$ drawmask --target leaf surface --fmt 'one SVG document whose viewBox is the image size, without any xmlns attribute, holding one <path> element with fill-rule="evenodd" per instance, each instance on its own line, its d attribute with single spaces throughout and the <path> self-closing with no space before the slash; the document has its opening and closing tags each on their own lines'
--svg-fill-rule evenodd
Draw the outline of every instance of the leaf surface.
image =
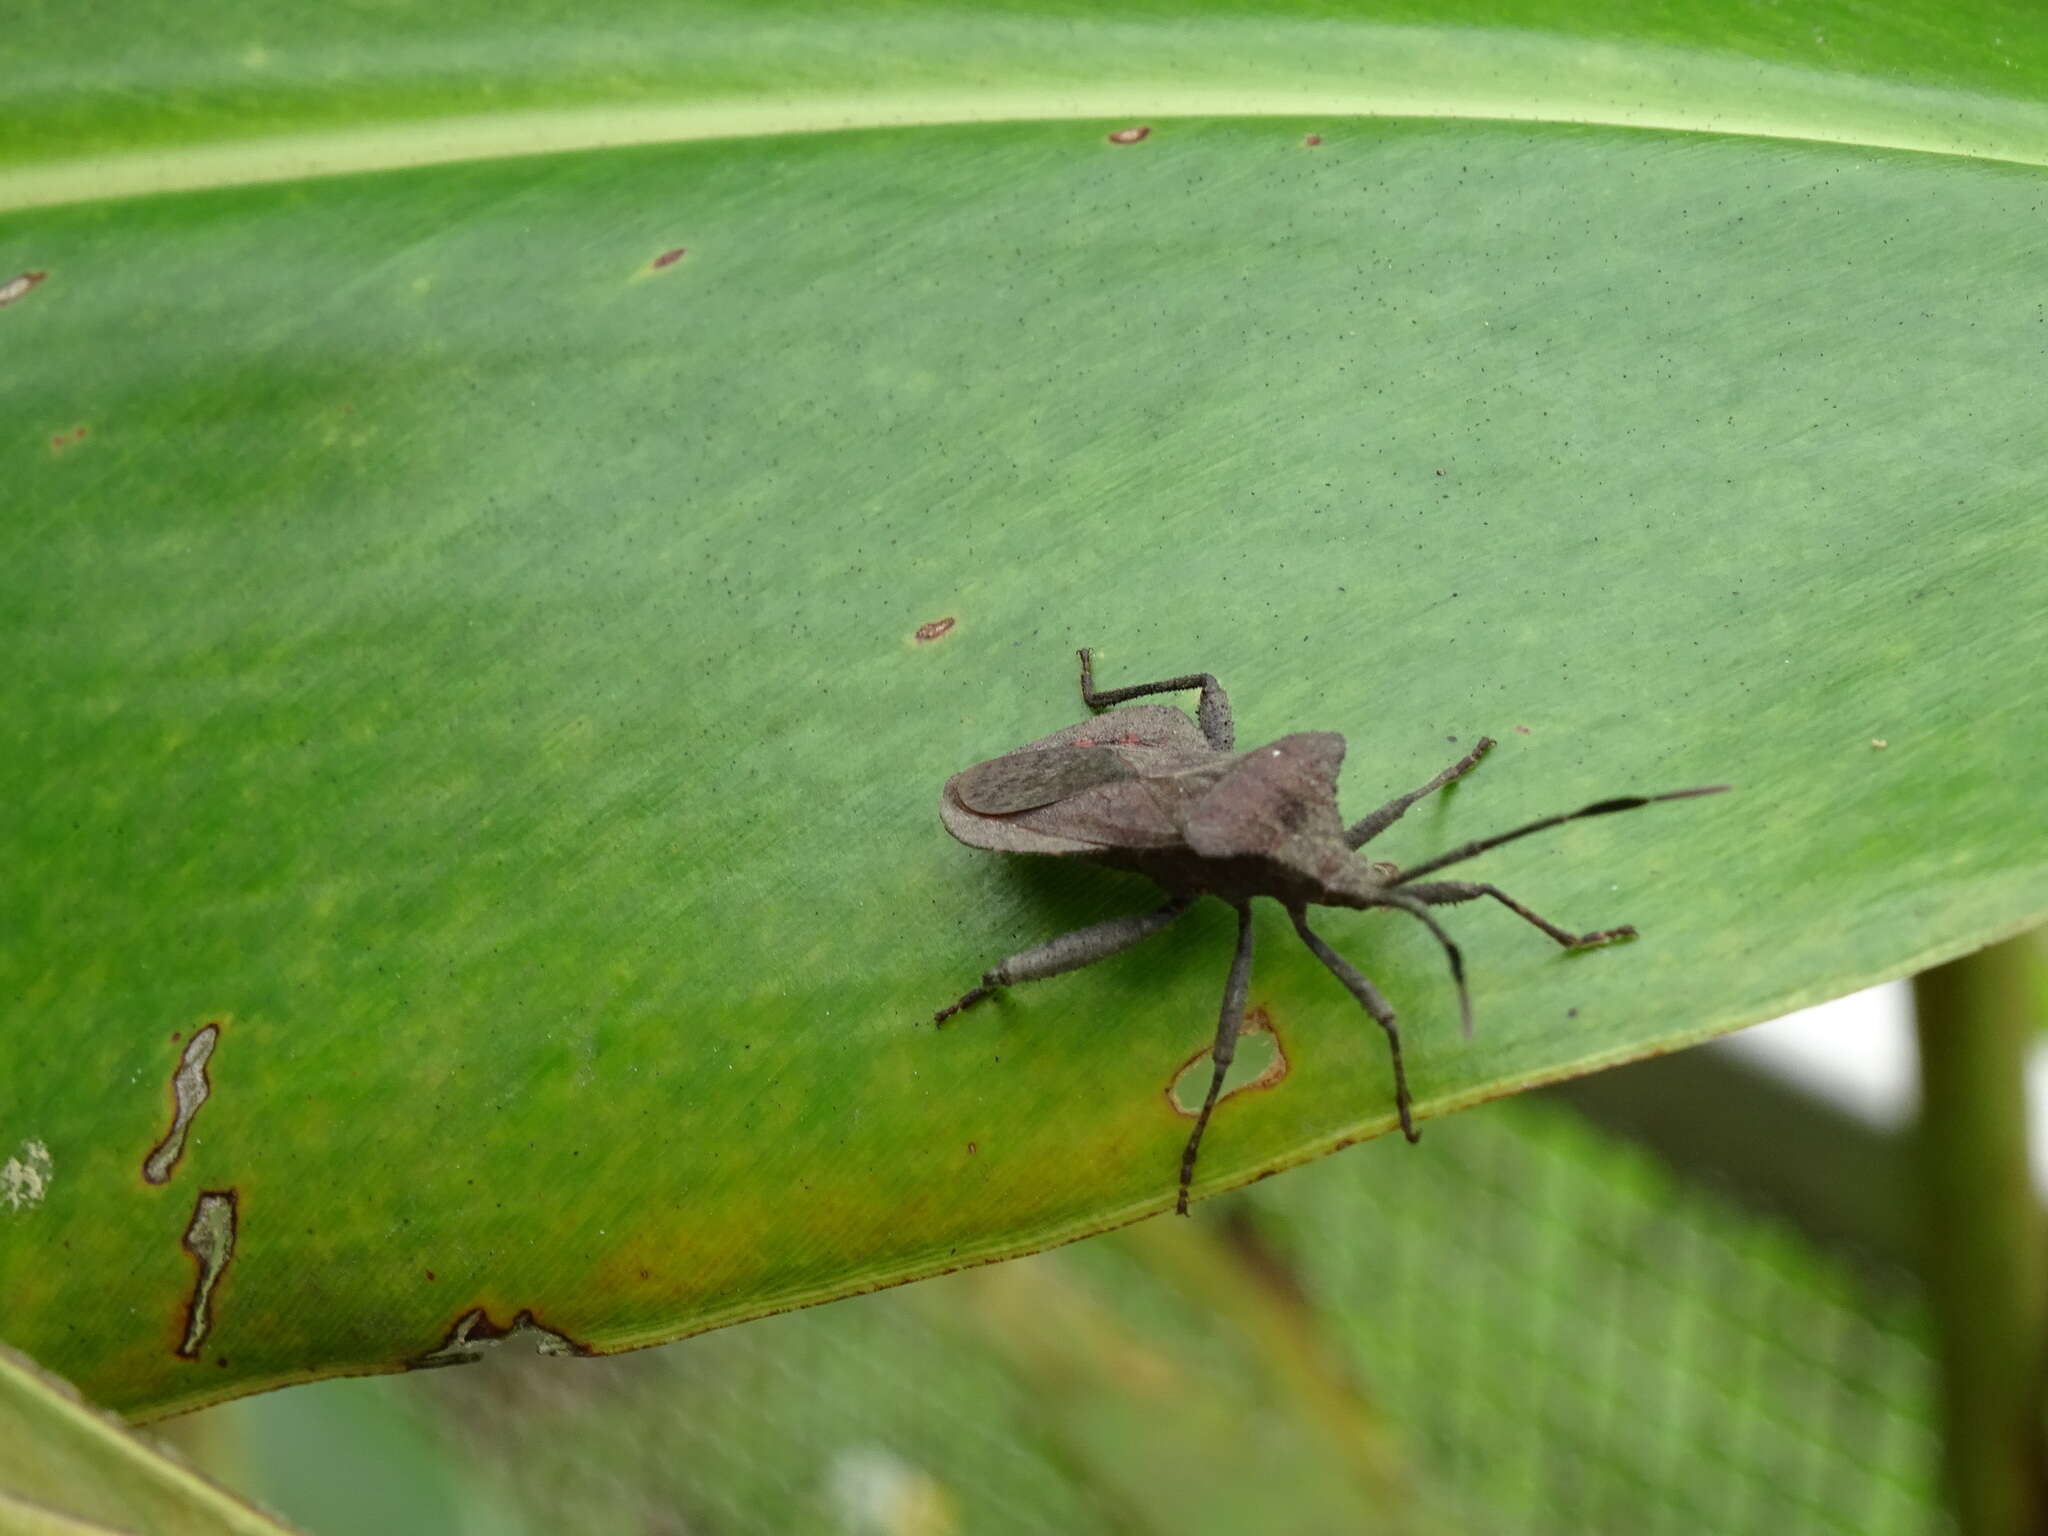
<svg viewBox="0 0 2048 1536">
<path fill-rule="evenodd" d="M 0 1275 L 14 1339 L 104 1402 L 146 1414 L 332 1372 L 388 1369 L 522 1325 L 576 1348 L 614 1350 L 1044 1246 L 1168 1208 L 1186 1121 L 1168 1087 L 1210 1037 L 1232 940 L 1220 907 L 1098 968 L 1021 988 L 934 1033 L 928 1017 L 1002 956 L 1158 899 L 1142 881 L 960 848 L 936 814 L 946 777 L 1080 718 L 1073 650 L 1093 645 L 1101 687 L 1208 669 L 1230 688 L 1241 745 L 1312 729 L 1345 733 L 1344 812 L 1354 819 L 1494 735 L 1502 748 L 1371 846 L 1402 863 L 1591 799 L 1730 781 L 1737 792 L 1580 823 L 1464 866 L 1571 929 L 1635 923 L 1640 943 L 1572 958 L 1491 902 L 1443 914 L 1468 957 L 1478 1033 L 1462 1042 L 1440 952 L 1398 914 L 1318 920 L 1399 1009 L 1421 1115 L 1686 1044 L 1980 945 L 2048 913 L 2039 658 L 2048 648 L 2037 415 L 2045 335 L 2037 252 L 2048 132 L 2039 20 L 1989 5 L 1807 18 L 1467 6 L 1459 22 L 1303 8 L 1269 20 L 1225 10 L 706 9 L 699 32 L 623 3 L 564 22 L 531 10 L 129 10 L 93 35 L 42 10 L 14 24 L 0 271 L 45 274 L 0 310 L 1 529 L 0 1162 L 42 1148 L 34 1195 L 0 1204 Z M 1219 1107 L 1198 1183 L 1221 1189 L 1394 1125 L 1381 1035 L 1269 910 L 1252 989 L 1287 1066 Z M 179 1061 L 213 1024 L 205 1095 L 161 1184 L 144 1167 L 173 1126 Z M 204 1195 L 233 1196 L 233 1239 L 192 1335 Z"/>
</svg>

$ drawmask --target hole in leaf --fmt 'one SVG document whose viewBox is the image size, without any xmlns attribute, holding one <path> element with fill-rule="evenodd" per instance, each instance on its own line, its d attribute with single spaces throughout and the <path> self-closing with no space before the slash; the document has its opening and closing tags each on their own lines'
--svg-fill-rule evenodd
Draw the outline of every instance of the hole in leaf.
<svg viewBox="0 0 2048 1536">
<path fill-rule="evenodd" d="M 1265 1007 L 1248 1009 L 1230 1071 L 1218 1100 L 1219 1104 L 1242 1092 L 1270 1087 L 1284 1078 L 1290 1068 L 1285 1052 Z M 1178 1114 L 1191 1119 L 1198 1116 L 1212 1076 L 1211 1049 L 1203 1048 L 1181 1066 L 1168 1087 L 1168 1101 Z"/>
</svg>

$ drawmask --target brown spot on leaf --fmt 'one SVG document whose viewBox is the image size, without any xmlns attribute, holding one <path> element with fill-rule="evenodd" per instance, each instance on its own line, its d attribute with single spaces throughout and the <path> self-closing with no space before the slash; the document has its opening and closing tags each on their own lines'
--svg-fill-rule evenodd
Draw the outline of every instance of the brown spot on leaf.
<svg viewBox="0 0 2048 1536">
<path fill-rule="evenodd" d="M 193 1291 L 186 1305 L 184 1334 L 176 1352 L 181 1358 L 196 1359 L 213 1323 L 212 1298 L 233 1256 L 237 1225 L 237 1193 L 230 1190 L 200 1192 L 182 1244 L 198 1265 Z"/>
<path fill-rule="evenodd" d="M 1304 137 L 1303 144 L 1307 147 L 1318 147 L 1324 142 L 1321 134 L 1311 133 Z"/>
<path fill-rule="evenodd" d="M 967 1145 L 967 1151 L 969 1155 L 976 1155 L 978 1152 L 978 1144 L 970 1141 Z"/>
<path fill-rule="evenodd" d="M 0 285 L 0 307 L 5 307 L 18 301 L 47 279 L 47 271 L 34 270 L 24 272 Z"/>
<path fill-rule="evenodd" d="M 652 260 L 650 265 L 652 270 L 660 270 L 673 265 L 687 255 L 686 248 L 673 248 L 662 253 Z"/>
<path fill-rule="evenodd" d="M 1531 729 L 1525 725 L 1518 724 L 1514 728 L 1517 733 L 1526 735 L 1531 733 Z"/>
<path fill-rule="evenodd" d="M 938 640 L 951 631 L 956 625 L 956 619 L 950 615 L 919 625 L 914 634 L 915 640 L 921 644 Z"/>
<path fill-rule="evenodd" d="M 591 1356 L 591 1348 L 541 1324 L 532 1309 L 521 1309 L 506 1326 L 493 1323 L 486 1309 L 480 1306 L 466 1311 L 455 1321 L 439 1347 L 403 1362 L 407 1368 L 426 1368 L 469 1363 L 481 1358 L 487 1349 L 513 1338 L 530 1339 L 536 1354 L 555 1356 L 566 1355 Z"/>
<path fill-rule="evenodd" d="M 1134 144 L 1145 139 L 1151 131 L 1149 126 L 1139 125 L 1111 131 L 1107 136 L 1109 142 L 1120 145 Z"/>
<path fill-rule="evenodd" d="M 83 442 L 89 434 L 89 426 L 80 425 L 68 431 L 51 435 L 49 441 L 52 454 L 61 454 Z"/>
<path fill-rule="evenodd" d="M 217 1020 L 196 1031 L 182 1053 L 172 1076 L 173 1119 L 168 1131 L 146 1156 L 141 1171 L 146 1182 L 159 1186 L 169 1181 L 184 1150 L 187 1135 L 194 1117 L 210 1096 L 211 1087 L 206 1068 L 220 1035 L 221 1025 Z"/>
</svg>

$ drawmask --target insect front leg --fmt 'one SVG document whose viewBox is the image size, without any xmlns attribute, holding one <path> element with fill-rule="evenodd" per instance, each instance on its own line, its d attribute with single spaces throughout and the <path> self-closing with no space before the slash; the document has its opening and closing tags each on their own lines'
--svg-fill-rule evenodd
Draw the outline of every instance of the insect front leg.
<svg viewBox="0 0 2048 1536">
<path fill-rule="evenodd" d="M 1585 949 L 1637 937 L 1636 931 L 1630 924 L 1584 934 L 1573 934 L 1522 905 L 1492 884 L 1456 881 L 1419 882 L 1401 887 L 1403 891 L 1429 905 L 1453 904 L 1483 897 L 1492 897 L 1568 949 Z"/>
<path fill-rule="evenodd" d="M 1393 799 L 1347 829 L 1345 839 L 1349 847 L 1356 850 L 1395 822 L 1417 801 L 1459 779 L 1472 770 L 1496 743 L 1492 738 L 1482 737 L 1471 752 L 1418 789 Z"/>
<path fill-rule="evenodd" d="M 1239 937 L 1223 1000 L 1218 1029 L 1211 1051 L 1213 1067 L 1212 1079 L 1192 1133 L 1184 1149 L 1176 1210 L 1182 1216 L 1188 1215 L 1190 1187 L 1200 1143 L 1233 1058 L 1247 1003 L 1253 944 L 1252 920 L 1249 902 L 1239 906 Z"/>
<path fill-rule="evenodd" d="M 1197 709 L 1197 723 L 1210 746 L 1226 752 L 1234 747 L 1234 723 L 1226 693 L 1214 675 L 1206 673 L 1185 675 L 1156 682 L 1099 692 L 1093 687 L 1091 653 L 1087 648 L 1079 651 L 1081 667 L 1081 690 L 1085 704 L 1091 709 L 1100 709 L 1142 697 L 1199 688 L 1201 693 Z"/>
<path fill-rule="evenodd" d="M 987 998 L 999 987 L 1060 974 L 1101 961 L 1163 930 L 1189 908 L 1196 898 L 1183 895 L 1148 913 L 1114 919 L 1065 934 L 1004 960 L 983 974 L 982 982 L 957 1001 L 935 1012 L 933 1022 L 940 1025 L 949 1017 Z"/>
<path fill-rule="evenodd" d="M 1290 913 L 1297 931 L 1309 949 L 1353 995 L 1384 1031 L 1389 1042 L 1396 1093 L 1396 1106 L 1403 1134 L 1411 1144 L 1420 1140 L 1411 1116 L 1411 1100 L 1403 1063 L 1401 1043 L 1394 1011 L 1385 998 L 1367 978 L 1331 949 L 1308 927 L 1305 908 L 1291 908 Z"/>
</svg>

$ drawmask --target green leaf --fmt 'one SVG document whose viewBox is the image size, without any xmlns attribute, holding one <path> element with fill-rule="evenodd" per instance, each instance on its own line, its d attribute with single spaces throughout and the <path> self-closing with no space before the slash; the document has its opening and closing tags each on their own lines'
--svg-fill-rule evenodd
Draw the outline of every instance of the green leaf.
<svg viewBox="0 0 2048 1536">
<path fill-rule="evenodd" d="M 41 1371 L 23 1355 L 0 1345 L 0 1530 L 15 1536 L 62 1536 L 132 1530 L 156 1536 L 288 1536 L 287 1528 L 239 1500 L 102 1413 L 82 1403 L 67 1384 Z"/>
<path fill-rule="evenodd" d="M 0 1155 L 34 1174 L 0 1210 L 0 1273 L 15 1338 L 103 1401 L 150 1414 L 307 1377 L 451 1357 L 524 1317 L 564 1347 L 613 1350 L 1037 1248 L 1165 1209 L 1188 1125 L 1167 1087 L 1212 1034 L 1232 926 L 1220 907 L 1099 968 L 1019 989 L 935 1034 L 926 1021 L 1001 956 L 1157 898 L 1126 876 L 964 850 L 935 814 L 946 776 L 1079 718 L 1073 649 L 1092 644 L 1105 686 L 1208 668 L 1230 688 L 1243 743 L 1315 728 L 1349 735 L 1344 808 L 1356 817 L 1493 734 L 1502 749 L 1372 847 L 1401 863 L 1589 799 L 1727 780 L 1737 793 L 1573 825 L 1466 867 L 1572 929 L 1635 923 L 1641 943 L 1571 958 L 1491 902 L 1445 914 L 1472 970 L 1477 1036 L 1461 1041 L 1441 954 L 1415 925 L 1333 912 L 1318 927 L 1394 1001 L 1426 1115 L 1690 1042 L 1984 944 L 2048 912 L 2037 659 L 2048 644 L 2036 411 L 2044 331 L 2036 251 L 2048 122 L 2040 21 L 1991 8 L 1655 20 L 1472 7 L 1469 26 L 1302 11 L 1271 21 L 1224 11 L 706 10 L 700 30 L 625 4 L 597 14 L 212 11 L 83 29 L 49 11 L 15 25 L 0 271 L 47 274 L 2 309 L 0 639 L 12 661 L 0 712 Z M 1382 1037 L 1267 911 L 1252 990 L 1288 1070 L 1220 1107 L 1198 1183 L 1213 1192 L 1391 1127 Z M 209 1024 L 208 1093 L 162 1181 L 174 1073 Z"/>
</svg>

